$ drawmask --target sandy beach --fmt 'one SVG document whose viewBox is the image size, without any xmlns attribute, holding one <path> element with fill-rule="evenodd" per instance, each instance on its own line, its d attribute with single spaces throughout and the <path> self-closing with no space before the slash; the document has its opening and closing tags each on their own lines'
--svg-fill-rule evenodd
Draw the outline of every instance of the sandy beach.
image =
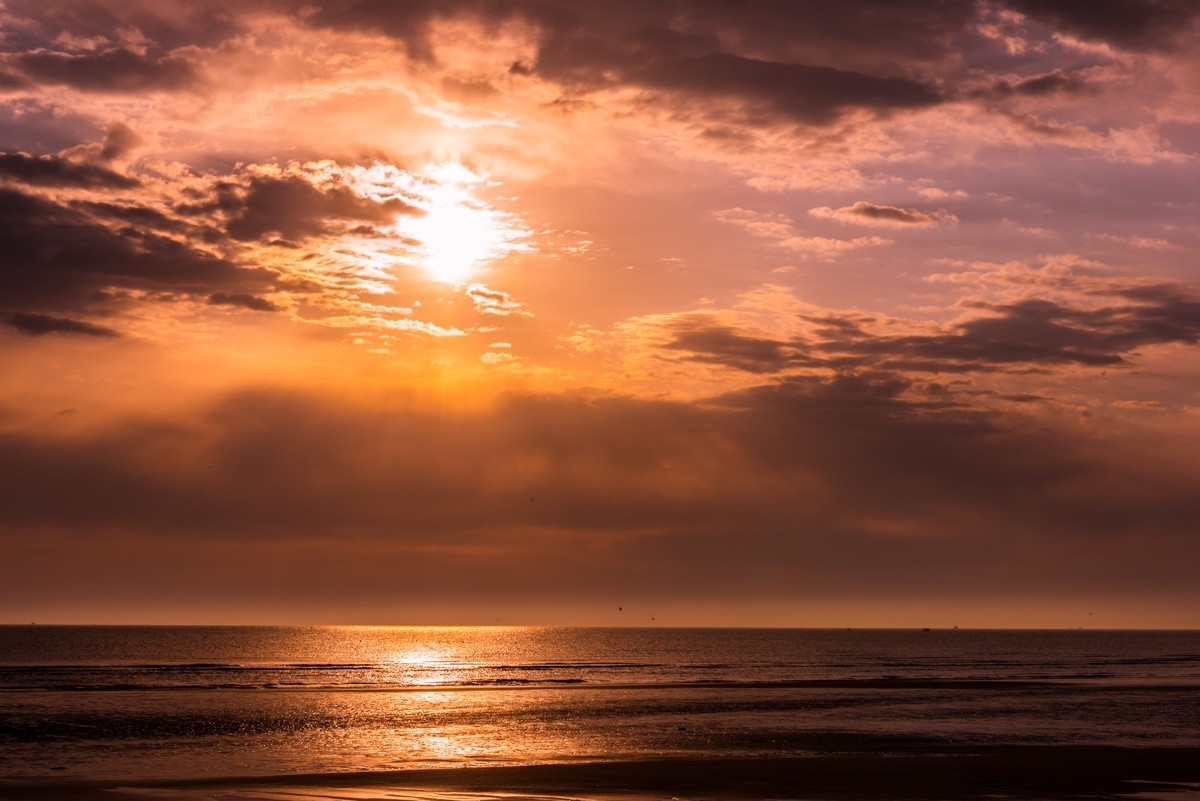
<svg viewBox="0 0 1200 801">
<path fill-rule="evenodd" d="M 793 758 L 669 760 L 532 765 L 525 766 L 233 778 L 167 782 L 71 782 L 33 781 L 0 783 L 0 799 L 15 801 L 90 801 L 157 797 L 214 801 L 302 799 L 380 799 L 524 797 L 625 797 L 718 799 L 823 798 L 854 799 L 981 799 L 985 798 L 1050 799 L 1127 797 L 1200 799 L 1200 749 L 1040 748 L 1004 748 L 967 753 L 921 754 L 843 754 Z"/>
</svg>

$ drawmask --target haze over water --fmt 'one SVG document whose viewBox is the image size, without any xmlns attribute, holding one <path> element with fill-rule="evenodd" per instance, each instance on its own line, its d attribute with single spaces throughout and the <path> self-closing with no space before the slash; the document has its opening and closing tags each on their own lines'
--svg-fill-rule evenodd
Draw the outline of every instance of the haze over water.
<svg viewBox="0 0 1200 801">
<path fill-rule="evenodd" d="M 1179 748 L 1200 746 L 1200 632 L 889 630 L 789 630 L 365 627 L 266 628 L 68 627 L 0 627 L 0 776 L 6 778 L 179 779 L 586 761 L 625 761 L 659 757 L 718 759 L 844 754 L 948 754 L 1002 746 Z"/>
</svg>

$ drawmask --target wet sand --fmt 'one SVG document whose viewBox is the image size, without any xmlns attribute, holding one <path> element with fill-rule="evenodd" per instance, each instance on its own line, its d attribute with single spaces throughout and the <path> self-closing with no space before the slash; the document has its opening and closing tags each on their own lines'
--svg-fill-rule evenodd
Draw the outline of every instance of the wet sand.
<svg viewBox="0 0 1200 801">
<path fill-rule="evenodd" d="M 0 799 L 15 801 L 145 801 L 149 798 L 215 801 L 349 799 L 353 801 L 530 797 L 615 797 L 702 799 L 1048 799 L 1142 797 L 1200 798 L 1200 748 L 1126 748 L 1005 747 L 960 753 L 884 754 L 827 754 L 808 757 L 653 760 L 283 776 L 209 779 L 161 782 L 86 781 L 0 781 Z"/>
</svg>

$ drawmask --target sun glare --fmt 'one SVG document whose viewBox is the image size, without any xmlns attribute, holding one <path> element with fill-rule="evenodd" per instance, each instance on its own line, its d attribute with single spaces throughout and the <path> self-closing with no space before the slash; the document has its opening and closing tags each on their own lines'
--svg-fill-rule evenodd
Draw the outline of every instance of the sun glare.
<svg viewBox="0 0 1200 801">
<path fill-rule="evenodd" d="M 493 220 L 488 212 L 465 205 L 438 204 L 430 208 L 424 216 L 413 221 L 410 234 L 420 241 L 420 259 L 423 267 L 435 278 L 450 283 L 461 283 L 472 275 L 477 266 L 491 258 L 501 241 Z"/>
<path fill-rule="evenodd" d="M 514 251 L 526 249 L 521 241 L 527 233 L 508 215 L 491 208 L 473 195 L 472 186 L 482 182 L 484 178 L 457 164 L 447 163 L 426 168 L 425 172 L 432 181 L 423 194 L 422 214 L 401 218 L 396 225 L 403 233 L 416 241 L 416 262 L 433 278 L 451 284 L 464 283 L 486 264 Z"/>
</svg>

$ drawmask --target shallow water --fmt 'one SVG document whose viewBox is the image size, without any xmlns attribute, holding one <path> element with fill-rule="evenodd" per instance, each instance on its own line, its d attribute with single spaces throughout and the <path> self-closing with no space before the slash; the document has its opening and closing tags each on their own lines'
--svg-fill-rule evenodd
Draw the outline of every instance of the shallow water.
<svg viewBox="0 0 1200 801">
<path fill-rule="evenodd" d="M 1200 632 L 903 631 L 466 628 L 209 628 L 0 626 L 0 777 L 164 779 L 627 759 L 662 756 L 707 758 L 845 753 L 953 753 L 993 745 L 1200 746 Z"/>
</svg>

